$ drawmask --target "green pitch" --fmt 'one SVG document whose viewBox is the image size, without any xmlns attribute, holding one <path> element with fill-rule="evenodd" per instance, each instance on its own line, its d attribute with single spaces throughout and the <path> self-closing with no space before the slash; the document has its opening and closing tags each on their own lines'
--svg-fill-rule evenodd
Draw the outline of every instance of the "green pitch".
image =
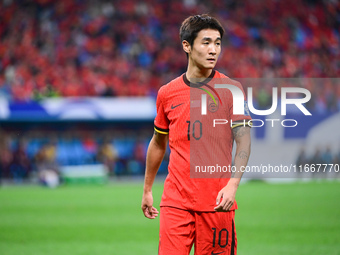
<svg viewBox="0 0 340 255">
<path fill-rule="evenodd" d="M 0 255 L 85 255 L 108 255 L 157 254 L 158 236 L 158 220 L 149 220 L 144 217 L 140 208 L 140 204 L 142 192 L 142 183 L 115 183 L 104 186 L 86 186 L 62 187 L 52 190 L 40 187 L 6 187 L 0 188 Z M 306 255 L 317 254 L 335 255 L 340 253 L 340 182 L 333 181 L 329 182 L 319 182 L 282 184 L 248 183 L 240 186 L 237 196 L 239 207 L 236 217 L 236 225 L 239 245 L 238 254 L 254 255 L 259 254 L 281 255 L 292 254 Z M 159 205 L 162 189 L 162 184 L 156 184 L 154 190 L 155 205 Z"/>
</svg>

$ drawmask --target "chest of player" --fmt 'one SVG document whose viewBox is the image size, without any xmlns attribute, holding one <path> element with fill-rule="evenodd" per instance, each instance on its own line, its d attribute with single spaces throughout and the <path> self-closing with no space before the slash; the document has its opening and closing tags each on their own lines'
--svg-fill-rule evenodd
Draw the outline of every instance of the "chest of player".
<svg viewBox="0 0 340 255">
<path fill-rule="evenodd" d="M 227 125 L 224 126 L 214 127 L 214 121 L 220 119 L 226 119 L 226 111 L 225 106 L 221 104 L 218 100 L 215 100 L 208 96 L 203 102 L 207 107 L 206 114 L 202 114 L 202 95 L 206 95 L 203 91 L 196 89 L 189 89 L 183 93 L 176 93 L 168 97 L 167 103 L 165 105 L 165 113 L 169 121 L 169 130 L 170 140 L 182 140 L 189 141 L 193 139 L 197 140 L 201 139 L 204 133 L 205 138 L 212 138 L 217 139 L 225 137 L 231 132 Z"/>
</svg>

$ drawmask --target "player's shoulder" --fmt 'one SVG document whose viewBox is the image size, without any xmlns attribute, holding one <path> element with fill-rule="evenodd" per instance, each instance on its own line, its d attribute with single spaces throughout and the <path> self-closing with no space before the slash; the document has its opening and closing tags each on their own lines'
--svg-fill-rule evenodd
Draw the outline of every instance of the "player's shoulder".
<svg viewBox="0 0 340 255">
<path fill-rule="evenodd" d="M 214 78 L 229 78 L 229 77 L 221 72 L 220 72 L 216 70 L 215 71 Z"/>
<path fill-rule="evenodd" d="M 168 94 L 177 89 L 184 84 L 183 78 L 183 74 L 175 78 L 166 84 L 161 86 L 158 92 L 159 95 L 164 95 Z"/>
<path fill-rule="evenodd" d="M 234 85 L 240 88 L 243 88 L 242 84 L 241 83 L 241 82 L 231 78 L 224 74 L 218 71 L 216 71 L 215 76 L 215 78 L 219 78 L 225 80 L 227 80 L 225 81 L 229 83 L 228 84 Z"/>
</svg>

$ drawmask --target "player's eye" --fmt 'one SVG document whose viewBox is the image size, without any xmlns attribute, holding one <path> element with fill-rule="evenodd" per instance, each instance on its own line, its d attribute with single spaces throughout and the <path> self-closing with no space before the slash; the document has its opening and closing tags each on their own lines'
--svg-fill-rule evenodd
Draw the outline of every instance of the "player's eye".
<svg viewBox="0 0 340 255">
<path fill-rule="evenodd" d="M 220 46 L 222 44 L 219 42 L 217 42 L 216 45 Z"/>
<path fill-rule="evenodd" d="M 208 42 L 204 42 L 205 45 L 208 45 L 210 43 Z"/>
</svg>

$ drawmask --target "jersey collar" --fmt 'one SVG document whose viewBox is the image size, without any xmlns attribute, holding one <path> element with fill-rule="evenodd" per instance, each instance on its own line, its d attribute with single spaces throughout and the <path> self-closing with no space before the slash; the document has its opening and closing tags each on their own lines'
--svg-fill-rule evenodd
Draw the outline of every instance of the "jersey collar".
<svg viewBox="0 0 340 255">
<path fill-rule="evenodd" d="M 190 87 L 194 87 L 196 88 L 201 87 L 206 84 L 209 83 L 214 76 L 215 74 L 215 70 L 212 70 L 212 71 L 209 77 L 202 82 L 194 83 L 189 81 L 186 76 L 186 73 L 183 74 L 183 80 L 186 85 Z"/>
</svg>

